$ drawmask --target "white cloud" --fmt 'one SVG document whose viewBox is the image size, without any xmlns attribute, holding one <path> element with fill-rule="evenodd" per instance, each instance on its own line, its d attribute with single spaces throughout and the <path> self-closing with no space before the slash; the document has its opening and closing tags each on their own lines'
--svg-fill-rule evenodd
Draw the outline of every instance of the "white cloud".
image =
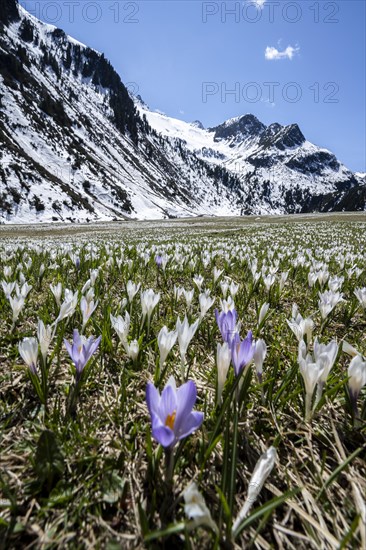
<svg viewBox="0 0 366 550">
<path fill-rule="evenodd" d="M 265 52 L 265 59 L 270 60 L 290 59 L 291 61 L 295 54 L 297 54 L 300 50 L 300 48 L 296 46 L 297 47 L 287 46 L 286 50 L 280 51 L 276 48 L 272 46 L 267 46 Z"/>
<path fill-rule="evenodd" d="M 257 8 L 262 9 L 263 9 L 264 5 L 266 1 L 267 0 L 249 0 L 250 2 L 250 3 L 254 4 Z"/>
</svg>

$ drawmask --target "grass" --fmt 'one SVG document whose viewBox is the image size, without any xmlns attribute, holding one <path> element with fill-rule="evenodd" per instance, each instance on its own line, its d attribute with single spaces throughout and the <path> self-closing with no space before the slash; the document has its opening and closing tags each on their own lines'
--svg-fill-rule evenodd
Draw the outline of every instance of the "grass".
<svg viewBox="0 0 366 550">
<path fill-rule="evenodd" d="M 0 272 L 11 266 L 10 282 L 24 278 L 32 287 L 13 331 L 10 303 L 0 288 L 0 440 L 0 517 L 1 545 L 5 548 L 265 548 L 366 548 L 365 507 L 366 480 L 365 443 L 365 390 L 358 399 L 361 420 L 354 422 L 347 386 L 347 369 L 351 358 L 340 350 L 311 423 L 304 423 L 304 387 L 297 358 L 298 342 L 286 323 L 295 302 L 303 316 L 311 316 L 315 324 L 314 333 L 322 342 L 346 340 L 365 356 L 366 315 L 353 296 L 354 289 L 366 287 L 366 272 L 356 273 L 354 266 L 364 270 L 365 216 L 333 216 L 250 220 L 189 220 L 155 223 L 108 224 L 86 228 L 0 228 Z M 164 482 L 164 451 L 153 438 L 145 397 L 147 381 L 153 381 L 159 357 L 157 335 L 164 324 L 173 331 L 177 318 L 187 314 L 191 323 L 199 317 L 198 290 L 192 279 L 197 274 L 204 276 L 203 290 L 209 289 L 216 302 L 203 318 L 188 348 L 186 370 L 197 387 L 196 409 L 205 413 L 202 426 L 176 447 L 173 484 Z M 101 344 L 90 364 L 89 376 L 81 389 L 76 415 L 67 415 L 68 396 L 73 384 L 73 369 L 62 339 L 71 339 L 74 327 L 81 330 L 82 320 L 79 304 L 73 316 L 59 323 L 48 354 L 49 394 L 47 410 L 40 404 L 17 348 L 22 338 L 36 336 L 38 318 L 51 325 L 60 312 L 48 285 L 58 283 L 79 293 L 95 268 L 100 270 L 93 289 L 98 305 L 86 326 L 85 335 L 102 336 Z M 252 328 L 255 338 L 263 337 L 269 350 L 263 366 L 263 384 L 259 385 L 253 365 L 249 367 L 243 384 L 240 403 L 235 406 L 234 373 L 230 366 L 221 406 L 216 406 L 216 346 L 222 339 L 215 320 L 214 307 L 220 308 L 221 282 L 226 275 L 240 285 L 234 300 L 242 326 L 242 337 Z M 259 457 L 273 444 L 277 450 L 277 462 L 234 541 L 230 526 L 244 504 L 250 479 Z M 328 286 L 308 286 L 308 270 L 324 263 L 332 276 L 343 276 L 343 298 L 324 323 L 320 316 L 317 294 Z M 194 528 L 185 515 L 182 491 L 194 480 L 219 528 L 219 537 L 205 526 Z M 125 305 L 127 280 L 141 283 L 141 289 L 152 289 L 161 295 L 148 331 L 141 321 L 140 293 Z M 140 349 L 137 361 L 131 361 L 111 326 L 110 317 L 128 310 L 131 316 L 129 340 L 139 339 Z M 160 391 L 171 374 L 182 384 L 179 350 L 177 343 L 167 357 Z M 276 281 L 268 292 L 261 276 L 256 284 L 252 275 L 256 258 L 258 273 L 276 267 Z M 196 289 L 190 309 L 183 298 L 174 299 L 174 286 Z M 269 314 L 260 330 L 257 325 L 258 310 L 264 302 L 270 303 Z M 154 259 L 157 252 L 169 257 L 165 270 L 158 268 Z M 290 272 L 283 290 L 279 291 L 280 273 Z M 213 267 L 224 270 L 218 282 L 213 281 Z M 80 268 L 75 267 L 74 257 L 80 257 Z M 44 276 L 40 277 L 40 265 L 45 264 Z"/>
</svg>

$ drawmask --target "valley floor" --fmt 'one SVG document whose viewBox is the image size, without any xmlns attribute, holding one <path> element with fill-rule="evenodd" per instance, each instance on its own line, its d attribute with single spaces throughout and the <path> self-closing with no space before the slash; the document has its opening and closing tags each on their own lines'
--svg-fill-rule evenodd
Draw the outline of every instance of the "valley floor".
<svg viewBox="0 0 366 550">
<path fill-rule="evenodd" d="M 278 215 L 231 217 L 210 217 L 182 218 L 166 220 L 158 220 L 144 221 L 136 220 L 121 222 L 106 222 L 85 224 L 81 223 L 73 224 L 56 223 L 52 224 L 34 224 L 0 225 L 0 239 L 12 237 L 49 237 L 53 238 L 95 235 L 109 237 L 121 235 L 148 236 L 163 231 L 165 235 L 167 231 L 172 233 L 169 237 L 180 233 L 193 235 L 203 233 L 207 235 L 212 234 L 236 232 L 249 225 L 278 224 L 294 224 L 310 222 L 366 222 L 366 212 L 345 212 L 343 213 L 315 214 Z"/>
</svg>

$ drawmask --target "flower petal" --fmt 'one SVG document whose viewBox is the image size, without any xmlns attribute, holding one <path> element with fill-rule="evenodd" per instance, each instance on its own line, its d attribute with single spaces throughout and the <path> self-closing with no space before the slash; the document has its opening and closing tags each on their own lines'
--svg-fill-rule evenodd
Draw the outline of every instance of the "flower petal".
<svg viewBox="0 0 366 550">
<path fill-rule="evenodd" d="M 201 412 L 193 411 L 187 416 L 182 421 L 179 432 L 176 430 L 176 435 L 179 440 L 189 435 L 201 426 L 205 415 Z"/>
<path fill-rule="evenodd" d="M 152 429 L 152 434 L 153 438 L 157 441 L 164 447 L 169 447 L 174 443 L 175 439 L 175 435 L 173 431 L 169 428 L 166 426 L 159 425 L 161 426 L 156 427 Z"/>
<path fill-rule="evenodd" d="M 175 424 L 175 431 L 178 433 L 184 421 L 191 412 L 196 401 L 197 396 L 197 392 L 196 385 L 191 379 L 178 388 L 177 393 L 177 408 Z"/>
<path fill-rule="evenodd" d="M 177 404 L 176 393 L 171 385 L 166 385 L 162 392 L 158 413 L 161 420 L 163 424 L 165 424 L 167 417 L 173 413 L 177 408 Z"/>
<path fill-rule="evenodd" d="M 160 396 L 159 392 L 156 388 L 153 383 L 149 382 L 148 382 L 146 390 L 146 400 L 148 409 L 151 417 L 155 414 L 157 414 L 158 409 L 160 400 Z"/>
</svg>

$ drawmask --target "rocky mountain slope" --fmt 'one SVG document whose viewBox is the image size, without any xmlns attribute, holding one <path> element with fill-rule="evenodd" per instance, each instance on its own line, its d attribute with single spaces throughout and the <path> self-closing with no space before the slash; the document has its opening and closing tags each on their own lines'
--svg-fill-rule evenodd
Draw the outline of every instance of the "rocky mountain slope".
<svg viewBox="0 0 366 550">
<path fill-rule="evenodd" d="M 153 112 L 138 98 L 131 98 L 117 73 L 103 55 L 69 37 L 61 30 L 37 20 L 18 5 L 16 0 L 0 0 L 0 223 L 22 223 L 58 221 L 90 221 L 133 218 L 146 219 L 200 215 L 230 215 L 290 212 L 317 209 L 324 196 L 337 192 L 346 193 L 360 185 L 360 181 L 330 153 L 307 142 L 297 125 L 283 127 L 277 123 L 266 127 L 252 115 L 239 117 L 207 130 L 197 121 L 190 124 Z"/>
</svg>

